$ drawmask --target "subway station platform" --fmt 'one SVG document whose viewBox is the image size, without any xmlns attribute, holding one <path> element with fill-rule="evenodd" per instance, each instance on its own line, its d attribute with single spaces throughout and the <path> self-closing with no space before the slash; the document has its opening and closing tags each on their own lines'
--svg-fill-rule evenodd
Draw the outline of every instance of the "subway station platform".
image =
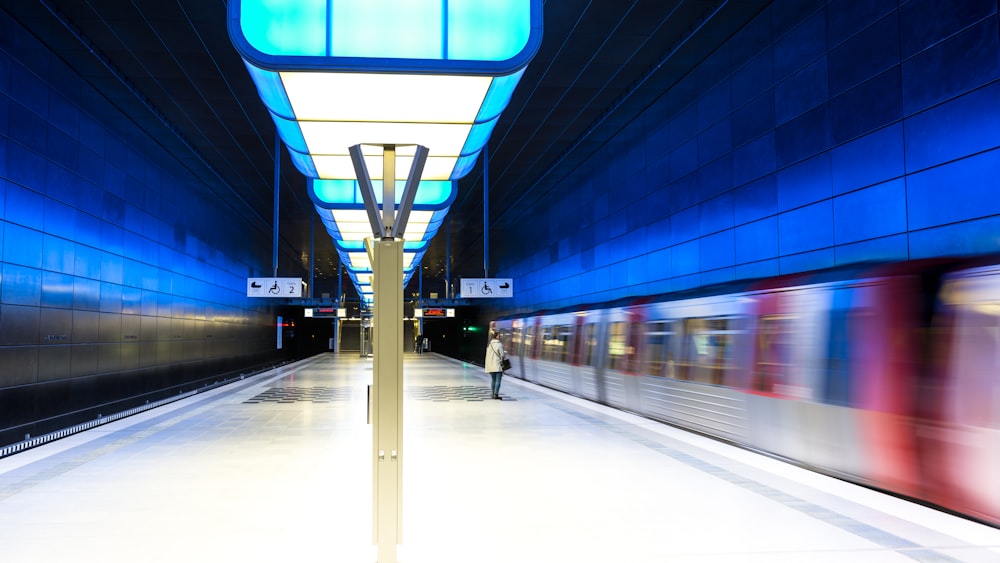
<svg viewBox="0 0 1000 563">
<path fill-rule="evenodd" d="M 402 562 L 820 562 L 1000 561 L 1000 530 L 957 518 L 650 421 L 505 377 L 501 401 L 489 399 L 488 377 L 480 368 L 433 355 L 405 356 L 404 500 Z M 227 385 L 0 460 L 0 561 L 9 562 L 312 562 L 374 562 L 371 534 L 371 428 L 366 422 L 367 386 L 371 380 L 372 361 L 348 355 L 325 354 Z"/>
</svg>

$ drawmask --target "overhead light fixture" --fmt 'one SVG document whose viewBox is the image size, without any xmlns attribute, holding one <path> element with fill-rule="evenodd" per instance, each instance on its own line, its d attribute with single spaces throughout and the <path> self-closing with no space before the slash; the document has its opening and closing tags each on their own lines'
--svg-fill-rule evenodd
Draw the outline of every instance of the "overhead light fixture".
<svg viewBox="0 0 1000 563">
<path fill-rule="evenodd" d="M 229 31 L 233 43 L 242 56 L 261 97 L 301 172 L 310 177 L 331 179 L 355 179 L 347 148 L 356 144 L 423 145 L 430 151 L 423 179 L 459 179 L 471 168 L 541 41 L 543 3 L 539 0 L 409 0 L 405 2 L 382 0 L 312 0 L 293 2 L 270 0 L 234 0 L 229 3 Z M 365 154 L 372 179 L 381 179 L 381 163 L 371 147 Z M 405 161 L 396 169 L 405 171 Z"/>
<path fill-rule="evenodd" d="M 335 246 L 345 266 L 355 270 L 371 270 L 363 240 L 371 235 L 371 228 L 359 185 L 356 180 L 336 180 L 308 179 L 308 193 L 326 229 L 335 242 Z M 451 181 L 425 181 L 418 185 L 407 225 L 406 238 L 404 245 L 404 271 L 411 274 L 414 267 L 420 260 L 444 219 L 456 196 L 456 184 Z M 381 180 L 374 182 L 376 201 L 380 211 L 384 206 L 382 198 Z M 396 204 L 400 204 L 402 197 L 402 182 L 397 181 Z"/>
<path fill-rule="evenodd" d="M 384 180 L 382 146 L 393 146 L 396 163 L 393 181 L 405 180 L 418 146 L 425 147 L 417 199 L 429 180 L 449 184 L 471 171 L 526 67 L 537 51 L 542 37 L 542 0 L 297 0 L 230 0 L 228 18 L 230 38 L 243 60 L 297 168 L 312 180 L 309 193 L 333 239 L 346 242 L 373 235 L 363 202 L 355 199 L 351 206 L 316 195 L 329 187 L 319 182 L 359 179 L 349 150 L 357 145 L 372 183 Z M 403 239 L 429 241 L 454 198 L 454 186 L 446 206 L 428 210 L 415 203 Z"/>
</svg>

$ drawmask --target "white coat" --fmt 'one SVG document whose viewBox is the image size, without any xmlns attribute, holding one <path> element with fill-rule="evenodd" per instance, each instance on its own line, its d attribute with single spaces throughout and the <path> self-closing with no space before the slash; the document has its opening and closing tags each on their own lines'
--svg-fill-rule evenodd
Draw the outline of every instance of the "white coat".
<svg viewBox="0 0 1000 563">
<path fill-rule="evenodd" d="M 502 342 L 498 339 L 494 338 L 489 343 L 486 349 L 485 360 L 485 371 L 488 373 L 502 372 L 503 371 L 500 364 L 502 358 L 507 357 Z"/>
</svg>

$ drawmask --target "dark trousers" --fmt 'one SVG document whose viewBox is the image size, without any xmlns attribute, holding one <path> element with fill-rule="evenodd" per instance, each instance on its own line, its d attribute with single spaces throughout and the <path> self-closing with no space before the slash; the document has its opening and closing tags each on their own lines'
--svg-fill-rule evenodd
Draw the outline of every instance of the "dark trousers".
<svg viewBox="0 0 1000 563">
<path fill-rule="evenodd" d="M 490 372 L 491 378 L 491 386 L 492 394 L 495 396 L 499 395 L 499 391 L 503 374 L 503 372 Z"/>
</svg>

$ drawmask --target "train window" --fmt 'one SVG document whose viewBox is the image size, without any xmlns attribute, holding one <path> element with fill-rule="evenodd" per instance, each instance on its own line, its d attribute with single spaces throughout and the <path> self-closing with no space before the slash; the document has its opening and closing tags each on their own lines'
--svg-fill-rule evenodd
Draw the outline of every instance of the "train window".
<svg viewBox="0 0 1000 563">
<path fill-rule="evenodd" d="M 563 345 L 562 357 L 561 361 L 565 363 L 574 363 L 578 361 L 578 358 L 574 355 L 574 351 L 577 347 L 574 344 L 575 327 L 571 325 L 561 326 L 562 331 L 560 335 Z"/>
<path fill-rule="evenodd" d="M 539 338 L 542 347 L 541 359 L 545 360 L 549 360 L 549 354 L 552 338 L 552 327 L 548 326 L 544 326 L 540 329 L 538 338 Z"/>
<path fill-rule="evenodd" d="M 508 354 L 510 353 L 511 339 L 511 332 L 506 330 L 498 330 L 499 334 L 500 340 L 505 350 Z"/>
<path fill-rule="evenodd" d="M 614 322 L 609 325 L 608 344 L 606 366 L 608 370 L 623 371 L 629 371 L 630 362 L 634 362 L 635 350 L 635 346 L 630 346 L 627 340 L 627 323 L 623 322 Z"/>
<path fill-rule="evenodd" d="M 772 394 L 785 386 L 787 382 L 790 360 L 794 316 L 790 315 L 765 315 L 760 317 L 758 326 L 755 359 L 753 372 L 752 389 Z"/>
<path fill-rule="evenodd" d="M 583 330 L 584 335 L 582 364 L 588 366 L 594 366 L 596 359 L 596 352 L 598 343 L 596 333 L 596 324 L 585 324 Z"/>
<path fill-rule="evenodd" d="M 947 382 L 955 386 L 948 392 L 953 398 L 954 416 L 958 422 L 973 426 L 991 428 L 996 426 L 997 410 L 997 374 L 1000 369 L 1000 301 L 971 300 L 957 303 L 956 323 L 950 336 L 953 347 L 951 368 L 953 380 Z"/>
<path fill-rule="evenodd" d="M 536 327 L 534 326 L 528 326 L 525 332 L 524 353 L 524 357 L 529 358 L 534 358 L 534 350 L 535 340 L 534 336 Z"/>
<path fill-rule="evenodd" d="M 645 345 L 645 374 L 660 377 L 674 377 L 674 364 L 670 344 L 674 336 L 674 322 L 655 322 L 646 324 Z"/>
<path fill-rule="evenodd" d="M 853 289 L 849 288 L 839 288 L 833 292 L 829 323 L 826 359 L 826 367 L 822 389 L 822 401 L 831 404 L 848 406 L 851 401 L 851 336 L 849 332 L 852 325 L 852 318 L 858 315 L 851 309 Z"/>
<path fill-rule="evenodd" d="M 561 325 L 543 328 L 543 341 L 542 358 L 546 360 L 565 363 L 569 349 L 570 326 Z"/>
<path fill-rule="evenodd" d="M 548 326 L 543 326 L 541 329 L 541 344 L 540 359 L 547 360 L 551 359 L 549 356 L 551 352 L 551 344 L 553 331 L 554 327 Z"/>
<path fill-rule="evenodd" d="M 743 332 L 735 317 L 716 317 L 714 318 L 691 318 L 683 320 L 683 331 L 684 335 L 680 361 L 677 364 L 677 378 L 720 385 L 727 383 L 727 374 L 736 367 L 733 360 L 737 335 Z"/>
<path fill-rule="evenodd" d="M 606 368 L 614 370 L 619 369 L 624 366 L 625 344 L 625 323 L 620 322 L 610 323 L 607 340 L 608 344 L 606 359 Z"/>
<path fill-rule="evenodd" d="M 514 327 L 511 332 L 511 350 L 509 351 L 509 355 L 516 356 L 521 356 L 522 352 L 522 332 L 520 327 Z"/>
</svg>

